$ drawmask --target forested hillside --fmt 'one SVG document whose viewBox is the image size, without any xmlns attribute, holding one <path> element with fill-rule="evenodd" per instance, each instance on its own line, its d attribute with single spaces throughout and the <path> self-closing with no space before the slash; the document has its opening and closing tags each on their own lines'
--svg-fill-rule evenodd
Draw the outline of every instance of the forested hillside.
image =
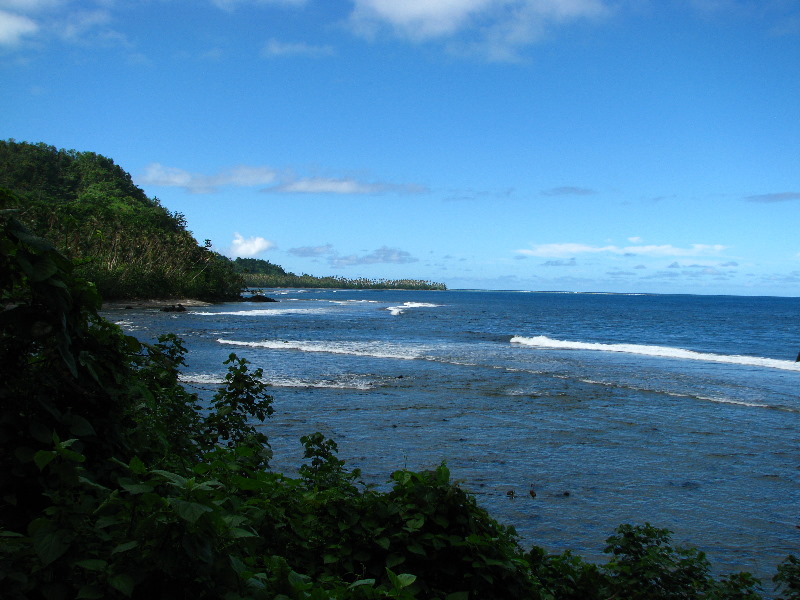
<svg viewBox="0 0 800 600">
<path fill-rule="evenodd" d="M 156 198 L 150 199 L 113 160 L 95 153 L 60 149 L 41 143 L 35 144 L 0 140 L 0 187 L 14 193 L 4 195 L 0 208 L 18 209 L 17 217 L 37 234 L 53 242 L 60 251 L 76 262 L 78 274 L 95 283 L 103 299 L 187 297 L 215 300 L 238 298 L 243 282 L 229 259 L 211 250 L 209 240 L 201 247 L 188 230 L 183 215 L 167 210 Z"/>
</svg>

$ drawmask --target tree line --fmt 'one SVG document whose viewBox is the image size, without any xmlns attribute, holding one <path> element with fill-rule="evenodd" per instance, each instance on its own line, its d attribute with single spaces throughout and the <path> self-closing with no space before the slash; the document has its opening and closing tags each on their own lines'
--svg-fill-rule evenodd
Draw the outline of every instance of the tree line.
<svg viewBox="0 0 800 600">
<path fill-rule="evenodd" d="M 408 279 L 393 280 L 381 278 L 377 279 L 365 278 L 348 278 L 340 276 L 314 276 L 307 274 L 298 275 L 286 271 L 281 267 L 265 260 L 252 258 L 237 258 L 233 261 L 236 269 L 242 276 L 247 287 L 254 288 L 322 288 L 345 289 L 394 289 L 417 290 L 446 290 L 446 284 L 426 280 Z"/>
</svg>

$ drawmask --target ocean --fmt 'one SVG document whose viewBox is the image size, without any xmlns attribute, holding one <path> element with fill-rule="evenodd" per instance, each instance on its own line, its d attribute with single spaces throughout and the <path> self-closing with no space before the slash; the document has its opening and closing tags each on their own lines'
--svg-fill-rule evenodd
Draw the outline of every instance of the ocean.
<svg viewBox="0 0 800 600">
<path fill-rule="evenodd" d="M 335 440 L 348 467 L 361 469 L 365 481 L 384 489 L 394 469 L 428 469 L 446 461 L 453 477 L 499 521 L 516 529 L 523 547 L 539 545 L 554 553 L 569 549 L 589 560 L 602 561 L 604 541 L 620 523 L 648 523 L 674 531 L 674 542 L 706 551 L 717 573 L 748 570 L 767 582 L 785 555 L 800 553 L 800 362 L 800 298 L 477 291 L 266 290 L 278 303 L 229 302 L 170 314 L 153 309 L 109 309 L 103 314 L 145 342 L 170 331 L 183 338 L 189 350 L 182 381 L 207 399 L 225 376 L 224 360 L 233 352 L 263 370 L 274 397 L 275 414 L 263 425 L 275 453 L 272 469 L 293 473 L 302 462 L 301 436 L 318 431 Z"/>
</svg>

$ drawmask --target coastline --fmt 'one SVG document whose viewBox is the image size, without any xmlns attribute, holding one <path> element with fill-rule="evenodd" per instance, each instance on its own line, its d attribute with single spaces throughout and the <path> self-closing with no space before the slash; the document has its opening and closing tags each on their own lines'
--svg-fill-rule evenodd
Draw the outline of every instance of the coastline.
<svg viewBox="0 0 800 600">
<path fill-rule="evenodd" d="M 134 299 L 126 300 L 104 301 L 100 310 L 138 308 L 143 308 L 162 309 L 166 307 L 181 305 L 185 307 L 199 307 L 212 305 L 213 303 L 190 298 L 166 298 L 164 299 Z"/>
</svg>

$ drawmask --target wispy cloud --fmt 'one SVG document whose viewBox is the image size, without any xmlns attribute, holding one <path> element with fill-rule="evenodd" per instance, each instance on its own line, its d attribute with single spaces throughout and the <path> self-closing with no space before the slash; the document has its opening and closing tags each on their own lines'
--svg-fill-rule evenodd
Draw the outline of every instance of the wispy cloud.
<svg viewBox="0 0 800 600">
<path fill-rule="evenodd" d="M 549 260 L 543 263 L 542 262 L 542 266 L 549 267 L 571 267 L 577 265 L 576 258 L 571 258 L 567 260 L 559 259 L 553 260 Z"/>
<path fill-rule="evenodd" d="M 314 45 L 301 42 L 282 42 L 274 38 L 267 41 L 264 45 L 261 51 L 261 56 L 265 58 L 287 57 L 296 56 L 314 58 L 333 56 L 335 53 L 333 46 L 323 45 Z"/>
<path fill-rule="evenodd" d="M 779 193 L 770 193 L 757 195 L 753 195 L 745 197 L 745 200 L 752 202 L 763 203 L 774 203 L 800 200 L 800 192 L 781 192 Z"/>
<path fill-rule="evenodd" d="M 412 256 L 409 252 L 394 248 L 384 246 L 364 255 L 349 255 L 345 256 L 335 255 L 330 257 L 329 264 L 333 267 L 339 268 L 359 265 L 380 264 L 405 264 L 418 262 L 418 259 Z"/>
<path fill-rule="evenodd" d="M 427 192 L 427 188 L 414 184 L 401 184 L 361 181 L 351 177 L 336 178 L 332 177 L 297 177 L 267 166 L 240 165 L 212 174 L 195 173 L 180 168 L 165 166 L 159 163 L 150 163 L 136 179 L 137 184 L 184 188 L 188 193 L 199 194 L 213 193 L 225 186 L 250 187 L 261 187 L 262 192 L 292 194 L 375 195 L 390 193 L 415 194 Z"/>
<path fill-rule="evenodd" d="M 229 256 L 247 258 L 256 256 L 267 250 L 271 249 L 275 247 L 274 243 L 262 237 L 254 236 L 245 239 L 240 233 L 236 232 L 229 252 Z"/>
<path fill-rule="evenodd" d="M 676 247 L 671 245 L 642 245 L 620 246 L 613 245 L 595 246 L 577 243 L 555 243 L 535 245 L 528 249 L 515 250 L 518 254 L 523 255 L 550 258 L 566 257 L 583 254 L 607 254 L 637 256 L 666 257 L 698 256 L 715 255 L 725 250 L 727 246 L 719 245 L 695 244 L 685 248 Z"/>
<path fill-rule="evenodd" d="M 584 196 L 596 194 L 596 191 L 591 189 L 573 186 L 563 186 L 561 187 L 557 187 L 542 191 L 540 195 L 549 196 Z"/>
<path fill-rule="evenodd" d="M 9 48 L 16 46 L 23 47 L 22 41 L 29 39 L 39 42 L 57 39 L 72 45 L 99 47 L 118 47 L 129 48 L 133 46 L 122 32 L 114 27 L 115 20 L 113 3 L 102 0 L 79 2 L 75 0 L 0 0 L 0 45 Z"/>
<path fill-rule="evenodd" d="M 237 166 L 212 175 L 194 173 L 178 168 L 164 166 L 158 163 L 152 163 L 146 167 L 143 174 L 137 178 L 137 183 L 141 185 L 150 185 L 182 188 L 189 192 L 198 194 L 213 193 L 223 186 L 251 187 L 264 185 L 274 182 L 276 178 L 276 172 L 268 167 Z"/>
<path fill-rule="evenodd" d="M 506 189 L 486 190 L 464 189 L 457 189 L 449 190 L 447 196 L 443 199 L 448 202 L 475 201 L 495 201 L 510 198 L 514 193 L 514 188 L 504 188 Z"/>
<path fill-rule="evenodd" d="M 224 10 L 231 10 L 240 6 L 253 5 L 302 6 L 306 4 L 308 0 L 211 0 L 212 4 Z"/>
<path fill-rule="evenodd" d="M 583 19 L 595 19 L 609 14 L 610 8 L 606 0 L 451 0 L 435 2 L 420 0 L 401 2 L 394 0 L 354 0 L 355 5 L 350 17 L 350 24 L 358 34 L 372 38 L 382 30 L 387 28 L 398 36 L 415 41 L 446 40 L 453 51 L 479 54 L 490 60 L 503 61 L 517 60 L 519 49 L 539 40 L 550 27 Z"/>
<path fill-rule="evenodd" d="M 413 184 L 396 184 L 381 182 L 365 182 L 350 178 L 339 178 L 311 177 L 288 180 L 266 189 L 263 191 L 283 193 L 355 195 L 393 193 L 421 193 L 427 190 L 423 187 Z"/>
<path fill-rule="evenodd" d="M 333 246 L 329 244 L 318 246 L 308 246 L 289 249 L 288 253 L 294 256 L 305 258 L 319 257 L 335 253 Z"/>
<path fill-rule="evenodd" d="M 32 19 L 26 16 L 5 11 L 0 9 L 0 46 L 12 47 L 17 45 L 22 41 L 24 37 L 34 34 L 39 30 L 39 25 Z"/>
<path fill-rule="evenodd" d="M 344 268 L 354 266 L 376 264 L 404 264 L 413 263 L 419 260 L 404 250 L 384 246 L 365 254 L 356 254 L 342 255 L 330 244 L 300 247 L 289 249 L 288 254 L 302 258 L 317 258 L 326 257 L 327 263 L 333 268 Z"/>
</svg>

